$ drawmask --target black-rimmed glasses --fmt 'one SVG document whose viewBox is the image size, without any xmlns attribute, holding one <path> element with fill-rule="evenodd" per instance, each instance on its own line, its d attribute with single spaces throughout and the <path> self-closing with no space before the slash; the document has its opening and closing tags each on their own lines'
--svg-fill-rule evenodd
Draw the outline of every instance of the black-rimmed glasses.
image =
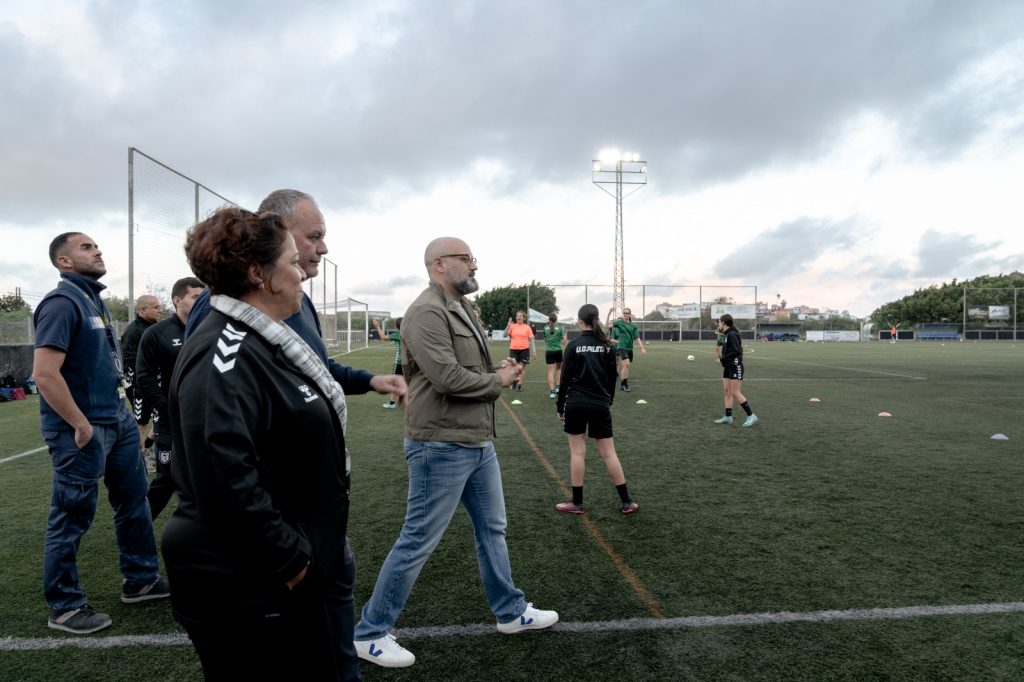
<svg viewBox="0 0 1024 682">
<path fill-rule="evenodd" d="M 473 265 L 477 264 L 477 259 L 470 254 L 448 254 L 437 257 L 438 259 L 443 258 L 457 258 L 463 262 L 469 265 Z"/>
</svg>

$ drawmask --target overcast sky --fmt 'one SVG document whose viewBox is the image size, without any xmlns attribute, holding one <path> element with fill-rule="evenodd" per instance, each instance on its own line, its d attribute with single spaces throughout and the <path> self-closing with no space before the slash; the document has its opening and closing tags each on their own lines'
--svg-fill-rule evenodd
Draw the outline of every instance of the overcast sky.
<svg viewBox="0 0 1024 682">
<path fill-rule="evenodd" d="M 759 299 L 847 310 L 859 316 L 928 284 L 1024 269 L 1024 189 L 1024 2 L 979 0 L 562 2 L 558 0 L 389 2 L 170 2 L 5 0 L 0 6 L 0 214 L 0 293 L 20 287 L 32 304 L 57 281 L 45 251 L 52 236 L 69 229 L 87 231 L 105 251 L 110 289 L 128 294 L 128 147 L 137 148 L 250 209 L 273 188 L 292 187 L 313 193 L 324 209 L 340 293 L 400 315 L 426 282 L 421 253 L 430 238 L 447 234 L 466 238 L 479 260 L 482 289 L 516 283 L 611 285 L 613 277 L 615 201 L 591 183 L 591 161 L 605 147 L 637 152 L 649 163 L 649 184 L 624 201 L 625 279 L 631 285 L 756 285 Z M 157 276 L 167 288 L 181 273 L 178 240 L 136 263 L 136 295 Z M 626 303 L 637 309 L 696 300 L 689 290 L 629 288 Z M 154 243 L 156 228 L 137 219 L 135 241 L 140 248 Z M 135 201 L 161 202 L 158 179 L 147 179 Z"/>
</svg>

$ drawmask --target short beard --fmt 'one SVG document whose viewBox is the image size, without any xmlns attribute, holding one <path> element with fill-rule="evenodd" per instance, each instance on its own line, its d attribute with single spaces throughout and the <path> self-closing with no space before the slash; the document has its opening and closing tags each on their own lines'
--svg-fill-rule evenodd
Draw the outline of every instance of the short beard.
<svg viewBox="0 0 1024 682">
<path fill-rule="evenodd" d="M 479 289 L 479 285 L 474 277 L 470 276 L 464 280 L 454 283 L 453 288 L 461 295 L 467 295 L 475 292 Z"/>
</svg>

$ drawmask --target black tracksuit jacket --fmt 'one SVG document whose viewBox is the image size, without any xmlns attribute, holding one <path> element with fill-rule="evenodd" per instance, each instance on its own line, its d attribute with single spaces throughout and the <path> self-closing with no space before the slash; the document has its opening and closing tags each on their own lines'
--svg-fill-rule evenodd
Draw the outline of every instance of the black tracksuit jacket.
<svg viewBox="0 0 1024 682">
<path fill-rule="evenodd" d="M 601 344 L 590 330 L 584 330 L 579 337 L 570 341 L 564 350 L 559 391 L 556 403 L 557 414 L 564 414 L 566 404 L 584 403 L 610 406 L 614 398 L 617 378 L 616 355 L 614 347 Z"/>
<path fill-rule="evenodd" d="M 278 347 L 270 345 L 253 329 L 214 310 L 184 345 L 170 383 L 169 417 L 175 454 L 171 467 L 179 504 L 163 533 L 162 548 L 170 582 L 173 614 L 179 621 L 199 626 L 229 625 L 239 618 L 257 621 L 325 599 L 329 587 L 337 582 L 343 566 L 349 495 L 343 429 L 334 408 L 314 382 L 297 371 Z M 308 565 L 308 574 L 293 592 L 285 584 Z"/>
</svg>

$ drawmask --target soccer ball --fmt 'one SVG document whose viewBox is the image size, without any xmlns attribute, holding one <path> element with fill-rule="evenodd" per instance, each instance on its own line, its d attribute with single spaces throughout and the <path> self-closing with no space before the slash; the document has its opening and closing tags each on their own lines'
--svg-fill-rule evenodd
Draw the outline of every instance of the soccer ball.
<svg viewBox="0 0 1024 682">
<path fill-rule="evenodd" d="M 695 356 L 691 354 L 687 356 L 687 361 L 690 362 L 694 362 L 695 360 Z"/>
</svg>

